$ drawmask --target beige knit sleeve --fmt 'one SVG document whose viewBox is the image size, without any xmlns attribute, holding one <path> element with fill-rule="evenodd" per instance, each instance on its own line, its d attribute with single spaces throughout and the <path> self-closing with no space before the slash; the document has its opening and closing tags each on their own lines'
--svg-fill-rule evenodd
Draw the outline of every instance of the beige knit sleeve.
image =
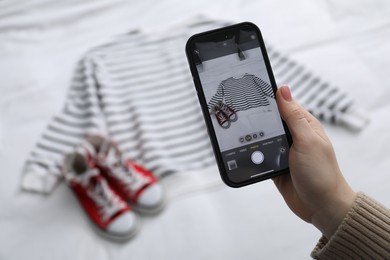
<svg viewBox="0 0 390 260">
<path fill-rule="evenodd" d="M 315 259 L 390 259 L 390 210 L 385 207 L 371 198 L 362 193 L 358 193 L 357 197 L 352 207 L 335 233 L 329 240 L 323 236 L 319 241 L 310 255 Z"/>
</svg>

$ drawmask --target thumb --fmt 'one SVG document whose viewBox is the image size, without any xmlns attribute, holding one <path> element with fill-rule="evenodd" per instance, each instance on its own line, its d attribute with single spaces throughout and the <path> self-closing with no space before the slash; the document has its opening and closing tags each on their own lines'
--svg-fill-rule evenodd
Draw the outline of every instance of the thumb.
<svg viewBox="0 0 390 260">
<path fill-rule="evenodd" d="M 277 90 L 276 97 L 278 107 L 282 118 L 283 118 L 287 125 L 294 141 L 304 138 L 311 132 L 311 128 L 309 123 L 305 115 L 305 111 L 303 107 L 298 104 L 293 98 L 289 86 L 282 86 Z"/>
</svg>

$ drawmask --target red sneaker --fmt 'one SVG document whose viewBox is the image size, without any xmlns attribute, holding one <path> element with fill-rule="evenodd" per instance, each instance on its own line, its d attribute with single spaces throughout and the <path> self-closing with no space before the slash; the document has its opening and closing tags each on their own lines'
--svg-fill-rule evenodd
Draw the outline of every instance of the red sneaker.
<svg viewBox="0 0 390 260">
<path fill-rule="evenodd" d="M 221 101 L 217 103 L 217 105 L 219 108 L 227 117 L 231 122 L 235 122 L 237 119 L 237 115 L 234 109 L 229 106 Z"/>
<path fill-rule="evenodd" d="M 123 240 L 131 238 L 138 230 L 139 222 L 137 217 L 125 201 L 112 190 L 105 179 L 100 173 L 99 169 L 95 167 L 89 154 L 84 151 L 77 151 L 66 156 L 63 167 L 63 174 L 68 185 L 73 191 L 81 205 L 101 234 L 112 239 Z"/>
<path fill-rule="evenodd" d="M 214 105 L 216 106 L 212 107 L 211 112 L 212 115 L 215 115 L 216 118 L 218 123 L 222 128 L 227 129 L 229 128 L 231 124 L 229 119 L 227 115 L 220 109 L 218 105 Z"/>
<path fill-rule="evenodd" d="M 152 214 L 157 213 L 163 209 L 165 202 L 165 194 L 162 186 L 153 174 L 139 165 L 128 159 L 124 159 L 121 152 L 115 143 L 101 136 L 95 135 L 88 137 L 84 145 L 88 150 L 89 148 L 91 154 L 96 154 L 94 158 L 96 164 L 101 170 L 102 174 L 107 180 L 111 187 L 125 200 L 129 202 L 134 209 L 143 213 Z"/>
</svg>

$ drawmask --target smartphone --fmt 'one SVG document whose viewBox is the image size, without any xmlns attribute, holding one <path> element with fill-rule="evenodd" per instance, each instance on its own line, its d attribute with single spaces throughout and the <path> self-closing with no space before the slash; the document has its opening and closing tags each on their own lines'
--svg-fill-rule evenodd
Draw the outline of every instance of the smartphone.
<svg viewBox="0 0 390 260">
<path fill-rule="evenodd" d="M 280 116 L 277 106 L 275 96 L 277 88 L 260 29 L 254 24 L 249 22 L 245 22 L 225 27 L 200 33 L 190 37 L 186 45 L 186 53 L 190 68 L 217 163 L 222 180 L 230 187 L 240 187 L 277 176 L 289 172 L 288 159 L 289 149 L 292 142 L 291 136 L 285 123 Z"/>
</svg>

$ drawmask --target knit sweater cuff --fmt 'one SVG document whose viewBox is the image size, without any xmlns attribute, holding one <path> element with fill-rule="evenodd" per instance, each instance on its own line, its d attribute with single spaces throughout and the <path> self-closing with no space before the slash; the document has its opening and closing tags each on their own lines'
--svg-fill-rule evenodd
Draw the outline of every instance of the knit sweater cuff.
<svg viewBox="0 0 390 260">
<path fill-rule="evenodd" d="M 315 259 L 390 259 L 390 210 L 364 194 L 359 192 L 351 208 L 333 236 L 329 240 L 323 236 L 319 241 L 310 255 Z"/>
</svg>

